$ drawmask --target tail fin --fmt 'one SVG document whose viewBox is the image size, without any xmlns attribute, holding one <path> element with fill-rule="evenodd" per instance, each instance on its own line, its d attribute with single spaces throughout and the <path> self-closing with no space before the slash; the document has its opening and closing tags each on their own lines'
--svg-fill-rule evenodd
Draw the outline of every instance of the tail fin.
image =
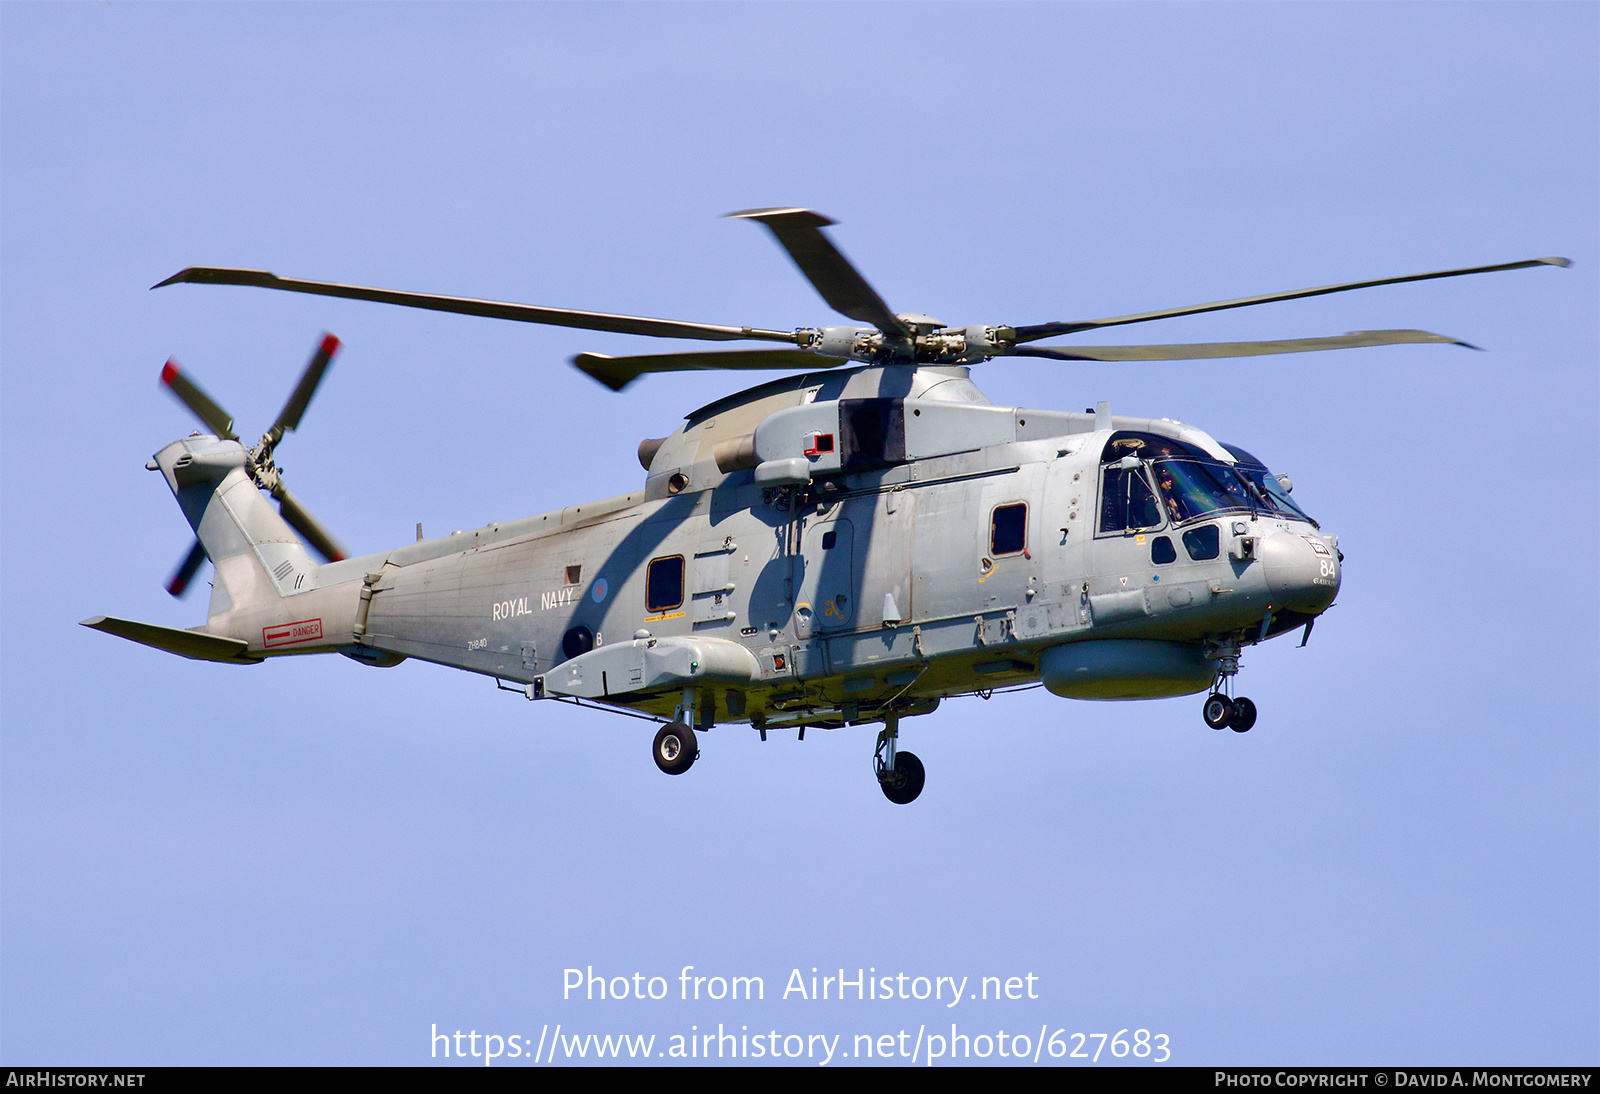
<svg viewBox="0 0 1600 1094">
<path fill-rule="evenodd" d="M 317 567 L 291 528 L 261 493 L 247 470 L 247 451 L 238 441 L 198 434 L 172 443 L 155 455 L 155 461 L 216 570 L 206 629 L 228 634 L 227 616 L 261 607 L 264 603 L 293 593 L 305 585 Z"/>
</svg>

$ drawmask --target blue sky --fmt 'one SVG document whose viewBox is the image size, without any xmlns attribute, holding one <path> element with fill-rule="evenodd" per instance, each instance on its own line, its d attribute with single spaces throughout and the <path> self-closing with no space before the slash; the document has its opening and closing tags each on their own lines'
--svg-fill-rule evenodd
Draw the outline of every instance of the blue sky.
<svg viewBox="0 0 1600 1094">
<path fill-rule="evenodd" d="M 1018 5 L 198 5 L 113 2 L 0 6 L 0 1060 L 9 1064 L 428 1063 L 431 1031 L 681 1034 L 723 1026 L 851 1038 L 957 1025 L 962 1033 L 1155 1031 L 1183 1064 L 1594 1063 L 1600 1053 L 1596 518 L 1600 8 L 1576 4 Z M 1139 704 L 1075 703 L 1040 692 L 951 701 L 903 730 L 930 773 L 914 807 L 888 806 L 871 779 L 869 729 L 794 736 L 714 729 L 689 777 L 660 776 L 642 723 L 518 700 L 478 677 L 414 663 L 381 672 L 329 657 L 240 669 L 186 662 L 76 627 L 100 612 L 188 627 L 205 609 L 161 591 L 190 534 L 145 459 L 193 424 L 155 381 L 173 354 L 250 429 L 265 428 L 324 329 L 347 344 L 300 429 L 278 451 L 297 493 L 357 551 L 622 493 L 640 483 L 634 448 L 739 382 L 706 374 L 650 378 L 615 396 L 565 365 L 573 353 L 648 351 L 641 340 L 240 289 L 149 286 L 190 263 L 267 268 L 284 275 L 778 329 L 833 321 L 764 232 L 719 213 L 788 203 L 814 207 L 890 305 L 964 324 L 1094 317 L 1336 281 L 1562 254 L 1576 265 L 1383 289 L 1162 323 L 1127 340 L 1236 340 L 1418 326 L 1484 347 L 1408 346 L 1281 358 L 1124 366 L 994 361 L 974 376 L 996 403 L 1183 418 L 1281 469 L 1348 555 L 1341 598 L 1304 650 L 1287 638 L 1246 654 L 1240 687 L 1262 710 L 1250 735 L 1211 733 L 1194 698 Z M 793 968 L 929 976 L 1038 976 L 1035 1001 L 809 1003 L 779 997 Z M 562 1000 L 564 968 L 663 976 L 675 993 L 662 1002 Z M 677 1000 L 682 966 L 766 981 L 758 1004 Z"/>
</svg>

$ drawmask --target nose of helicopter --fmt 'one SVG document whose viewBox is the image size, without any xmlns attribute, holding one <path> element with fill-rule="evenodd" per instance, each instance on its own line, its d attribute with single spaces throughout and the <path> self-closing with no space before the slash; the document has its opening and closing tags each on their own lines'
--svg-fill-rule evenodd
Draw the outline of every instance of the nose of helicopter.
<svg viewBox="0 0 1600 1094">
<path fill-rule="evenodd" d="M 1318 537 L 1279 531 L 1266 540 L 1260 553 L 1268 586 L 1279 605 L 1292 611 L 1314 615 L 1320 613 L 1333 603 L 1340 585 L 1340 567 L 1337 553 Z"/>
</svg>

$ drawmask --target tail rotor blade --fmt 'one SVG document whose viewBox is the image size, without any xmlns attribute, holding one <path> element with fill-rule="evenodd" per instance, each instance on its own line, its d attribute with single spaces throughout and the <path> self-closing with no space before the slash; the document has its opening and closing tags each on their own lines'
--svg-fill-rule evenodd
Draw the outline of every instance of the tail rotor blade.
<svg viewBox="0 0 1600 1094">
<path fill-rule="evenodd" d="M 287 490 L 280 488 L 273 493 L 279 502 L 281 514 L 287 523 L 304 537 L 309 544 L 329 562 L 341 561 L 347 557 L 345 550 L 331 534 Z"/>
<path fill-rule="evenodd" d="M 174 597 L 182 597 L 199 568 L 208 556 L 200 541 L 196 540 L 188 554 L 179 566 L 166 586 L 168 593 Z"/>
<path fill-rule="evenodd" d="M 330 333 L 325 335 L 272 428 L 273 435 L 280 437 L 284 432 L 296 430 L 306 409 L 334 355 L 340 347 L 340 340 Z"/>
<path fill-rule="evenodd" d="M 182 402 L 189 408 L 212 433 L 224 439 L 238 440 L 232 428 L 233 419 L 193 381 L 182 373 L 175 359 L 168 359 L 161 373 L 161 382 Z"/>
</svg>

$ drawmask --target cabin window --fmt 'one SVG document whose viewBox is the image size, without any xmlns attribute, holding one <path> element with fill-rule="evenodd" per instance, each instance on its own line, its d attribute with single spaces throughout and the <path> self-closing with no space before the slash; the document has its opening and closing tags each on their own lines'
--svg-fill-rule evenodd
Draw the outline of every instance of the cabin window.
<svg viewBox="0 0 1600 1094">
<path fill-rule="evenodd" d="M 580 563 L 579 565 L 569 565 L 565 567 L 565 584 L 570 585 L 576 585 L 581 583 L 581 577 L 582 567 Z"/>
<path fill-rule="evenodd" d="M 652 613 L 664 611 L 678 607 L 683 603 L 685 559 L 680 555 L 652 560 L 647 568 L 646 593 L 646 611 Z"/>
<path fill-rule="evenodd" d="M 1192 559 L 1197 561 L 1215 559 L 1220 555 L 1220 536 L 1218 526 L 1211 524 L 1185 532 L 1182 537 L 1186 551 Z"/>
<path fill-rule="evenodd" d="M 996 507 L 991 517 L 991 553 L 996 556 L 1021 553 L 1026 548 L 1026 503 L 1015 503 Z"/>
<path fill-rule="evenodd" d="M 1151 559 L 1154 564 L 1169 564 L 1176 560 L 1176 551 L 1170 538 L 1166 536 L 1158 536 L 1152 541 L 1151 550 Z"/>
</svg>

